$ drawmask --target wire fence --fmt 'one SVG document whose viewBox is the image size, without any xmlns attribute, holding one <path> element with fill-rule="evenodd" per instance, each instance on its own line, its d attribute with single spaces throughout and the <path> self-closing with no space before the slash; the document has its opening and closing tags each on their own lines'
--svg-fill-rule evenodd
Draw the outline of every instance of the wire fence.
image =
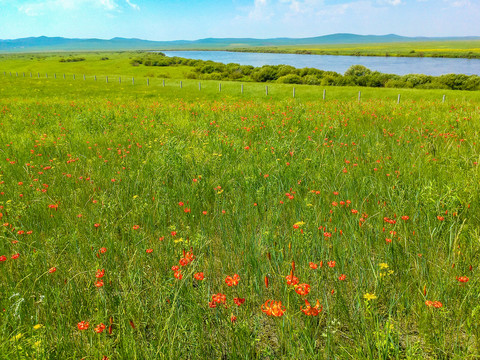
<svg viewBox="0 0 480 360">
<path fill-rule="evenodd" d="M 80 80 L 86 81 L 91 80 L 98 82 L 113 83 L 151 86 L 151 80 L 158 80 L 157 78 L 143 77 L 139 80 L 132 76 L 110 75 L 104 75 L 100 76 L 94 75 L 87 75 L 83 74 L 77 78 L 76 74 L 58 73 L 60 74 L 54 73 L 52 74 L 36 72 L 17 72 L 19 71 L 12 72 L 3 71 L 3 75 L 7 77 L 17 77 L 42 79 L 41 78 L 47 79 Z M 167 86 L 178 86 L 181 90 L 183 87 L 183 80 L 173 80 L 173 78 Z M 167 87 L 166 79 L 161 79 L 161 87 Z M 323 89 L 323 94 L 322 99 L 327 100 L 327 93 L 326 89 Z M 265 95 L 269 96 L 269 85 L 265 85 Z M 359 91 L 357 101 L 361 103 L 362 95 L 361 90 Z M 240 84 L 240 93 L 244 95 L 244 84 Z M 296 98 L 296 88 L 292 87 L 292 97 Z M 218 88 L 218 92 L 222 92 L 222 83 L 219 81 Z M 202 91 L 202 83 L 198 81 L 198 90 Z M 397 104 L 399 104 L 401 100 L 401 94 L 398 94 L 397 100 Z M 446 95 L 443 93 L 442 100 L 443 104 L 446 100 Z"/>
</svg>

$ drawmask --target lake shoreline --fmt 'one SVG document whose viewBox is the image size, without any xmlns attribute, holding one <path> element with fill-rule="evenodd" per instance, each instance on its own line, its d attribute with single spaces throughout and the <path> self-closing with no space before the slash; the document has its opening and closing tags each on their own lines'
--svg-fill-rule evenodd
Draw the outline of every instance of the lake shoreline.
<svg viewBox="0 0 480 360">
<path fill-rule="evenodd" d="M 198 60 L 219 62 L 225 64 L 231 64 L 250 65 L 256 67 L 267 65 L 289 65 L 298 69 L 307 68 L 313 68 L 325 71 L 332 71 L 343 74 L 349 68 L 354 65 L 362 65 L 373 71 L 377 71 L 386 74 L 404 75 L 413 74 L 422 74 L 430 76 L 439 76 L 449 74 L 480 75 L 480 59 L 421 57 L 401 57 L 367 56 L 327 55 L 310 54 L 310 56 L 298 56 L 303 54 L 279 53 L 241 52 L 228 50 L 203 51 L 185 50 L 165 51 L 161 52 L 170 57 L 179 57 Z"/>
<path fill-rule="evenodd" d="M 155 49 L 145 50 L 146 52 L 183 51 L 193 52 L 197 51 L 220 52 L 243 53 L 278 54 L 309 55 L 349 56 L 354 57 L 377 57 L 412 58 L 417 58 L 462 59 L 470 60 L 471 59 L 480 59 L 480 53 L 474 53 L 470 54 L 460 53 L 449 54 L 445 53 L 425 52 L 403 53 L 375 52 L 371 53 L 353 52 L 349 53 L 346 51 L 320 50 L 294 50 L 272 49 L 244 49 L 240 48 L 236 49 L 215 49 L 203 48 L 181 49 L 170 49 L 166 48 L 164 49 Z"/>
</svg>

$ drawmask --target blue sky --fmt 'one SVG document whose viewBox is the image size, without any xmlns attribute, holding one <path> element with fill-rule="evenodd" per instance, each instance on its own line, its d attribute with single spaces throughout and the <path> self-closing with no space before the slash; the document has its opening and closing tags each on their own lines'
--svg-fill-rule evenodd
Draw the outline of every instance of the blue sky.
<svg viewBox="0 0 480 360">
<path fill-rule="evenodd" d="M 379 35 L 393 33 L 406 36 L 480 36 L 480 0 L 251 0 L 52 0 L 0 0 L 0 39 L 10 39 L 33 36 L 57 36 L 81 38 L 93 37 L 107 39 L 114 37 L 133 37 L 152 40 L 191 40 L 209 37 L 252 37 L 259 38 L 282 37 L 307 37 L 342 32 Z"/>
</svg>

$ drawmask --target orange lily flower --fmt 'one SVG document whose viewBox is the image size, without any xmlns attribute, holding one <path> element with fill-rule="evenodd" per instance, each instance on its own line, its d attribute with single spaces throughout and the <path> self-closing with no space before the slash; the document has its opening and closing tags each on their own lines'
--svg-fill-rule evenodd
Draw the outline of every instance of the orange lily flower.
<svg viewBox="0 0 480 360">
<path fill-rule="evenodd" d="M 286 309 L 283 305 L 282 307 L 281 301 L 267 300 L 264 305 L 263 303 L 261 307 L 261 308 L 263 312 L 270 316 L 280 317 L 283 316 L 283 315 L 286 310 Z"/>
<path fill-rule="evenodd" d="M 310 285 L 305 283 L 304 283 L 296 286 L 295 289 L 296 293 L 303 296 L 307 295 L 310 291 Z"/>
<path fill-rule="evenodd" d="M 308 301 L 308 300 L 305 299 L 305 303 L 306 307 L 304 309 L 301 305 L 300 309 L 305 315 L 310 316 L 318 316 L 319 313 L 322 312 L 323 308 L 323 306 L 321 306 L 318 299 L 317 298 L 316 304 L 313 308 Z"/>
<path fill-rule="evenodd" d="M 240 278 L 238 274 L 234 274 L 232 278 L 232 276 L 227 276 L 225 280 L 225 283 L 229 286 L 236 286 L 238 283 L 240 279 Z"/>
</svg>

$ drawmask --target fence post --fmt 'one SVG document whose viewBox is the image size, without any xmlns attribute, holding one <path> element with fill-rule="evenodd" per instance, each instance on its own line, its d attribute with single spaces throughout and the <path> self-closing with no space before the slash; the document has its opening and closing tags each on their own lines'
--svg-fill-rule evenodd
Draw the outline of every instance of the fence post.
<svg viewBox="0 0 480 360">
<path fill-rule="evenodd" d="M 94 81 L 97 81 L 97 78 L 95 74 L 94 77 Z"/>
<path fill-rule="evenodd" d="M 73 80 L 75 80 L 75 74 L 73 74 Z"/>
<path fill-rule="evenodd" d="M 358 102 L 362 101 L 361 100 L 361 91 L 359 91 L 358 96 Z"/>
<path fill-rule="evenodd" d="M 40 78 L 39 72 L 37 72 L 37 77 Z"/>
<path fill-rule="evenodd" d="M 106 76 L 106 83 L 108 83 L 108 76 Z"/>
<path fill-rule="evenodd" d="M 56 73 L 54 73 L 54 79 L 56 79 Z"/>
<path fill-rule="evenodd" d="M 119 82 L 121 85 L 121 77 L 119 77 Z"/>
<path fill-rule="evenodd" d="M 183 84 L 181 80 L 180 82 L 180 88 L 184 87 L 183 86 Z"/>
<path fill-rule="evenodd" d="M 149 86 L 149 78 L 147 78 L 147 86 Z"/>
<path fill-rule="evenodd" d="M 46 73 L 46 78 L 48 78 L 48 73 Z"/>
<path fill-rule="evenodd" d="M 23 76 L 25 79 L 25 72 L 23 72 Z"/>
<path fill-rule="evenodd" d="M 30 72 L 30 76 L 32 79 L 33 75 L 32 77 L 32 72 Z"/>
<path fill-rule="evenodd" d="M 221 92 L 221 83 L 219 83 L 219 92 Z"/>
<path fill-rule="evenodd" d="M 199 87 L 199 92 L 201 89 L 201 85 L 200 81 L 198 85 Z"/>
<path fill-rule="evenodd" d="M 18 77 L 18 72 L 16 72 L 16 77 Z"/>
<path fill-rule="evenodd" d="M 293 87 L 293 98 L 295 98 L 295 87 Z"/>
<path fill-rule="evenodd" d="M 326 89 L 323 89 L 323 100 L 327 99 L 326 98 Z"/>
<path fill-rule="evenodd" d="M 163 79 L 163 87 L 165 87 L 165 79 Z"/>
<path fill-rule="evenodd" d="M 85 82 L 86 79 L 85 74 L 83 74 L 83 79 Z"/>
<path fill-rule="evenodd" d="M 134 85 L 134 77 L 132 77 L 132 85 Z"/>
<path fill-rule="evenodd" d="M 244 86 L 245 85 L 241 84 L 241 94 L 243 94 L 244 90 Z"/>
<path fill-rule="evenodd" d="M 66 76 L 64 72 L 63 77 L 63 79 L 66 79 Z"/>
<path fill-rule="evenodd" d="M 443 95 L 442 103 L 446 102 L 445 101 L 446 95 Z"/>
<path fill-rule="evenodd" d="M 268 86 L 265 86 L 266 95 L 268 96 Z"/>
<path fill-rule="evenodd" d="M 397 104 L 401 103 L 400 102 L 401 96 L 402 95 L 398 94 Z"/>
</svg>

